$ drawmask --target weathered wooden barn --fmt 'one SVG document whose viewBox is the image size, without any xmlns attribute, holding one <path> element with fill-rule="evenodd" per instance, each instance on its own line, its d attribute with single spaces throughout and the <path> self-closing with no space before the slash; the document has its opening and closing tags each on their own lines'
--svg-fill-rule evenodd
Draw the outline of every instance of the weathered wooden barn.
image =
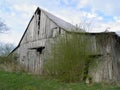
<svg viewBox="0 0 120 90">
<path fill-rule="evenodd" d="M 70 32 L 73 32 L 72 30 L 74 27 L 74 26 L 55 16 L 49 13 L 42 9 L 38 8 L 37 8 L 26 29 L 18 45 L 13 51 L 13 53 L 17 53 L 18 59 L 19 64 L 24 67 L 26 71 L 28 71 L 32 73 L 41 74 L 42 74 L 43 70 L 43 66 L 44 60 L 46 57 L 46 52 L 49 51 L 49 42 L 53 41 L 54 39 L 55 38 L 62 34 Z M 95 82 L 98 82 L 106 80 L 116 80 L 114 81 L 120 80 L 120 62 L 120 38 L 113 32 L 105 32 L 101 33 L 87 33 L 85 34 L 90 36 L 90 40 L 94 43 L 93 44 L 92 46 L 93 50 L 97 50 L 98 47 L 99 49 L 99 53 L 95 55 L 92 56 L 95 57 L 99 56 L 98 61 L 103 61 L 98 63 L 98 67 L 97 67 L 93 70 L 90 71 L 90 74 L 94 77 L 92 77 Z M 83 35 L 79 32 L 75 32 L 74 33 L 78 34 Z"/>
</svg>

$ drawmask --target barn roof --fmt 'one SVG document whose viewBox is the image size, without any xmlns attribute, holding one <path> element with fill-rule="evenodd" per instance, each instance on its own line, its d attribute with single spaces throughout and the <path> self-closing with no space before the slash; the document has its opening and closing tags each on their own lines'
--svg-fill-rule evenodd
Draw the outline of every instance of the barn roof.
<svg viewBox="0 0 120 90">
<path fill-rule="evenodd" d="M 73 31 L 71 30 L 75 28 L 75 26 L 61 19 L 46 11 L 38 7 L 35 12 L 34 14 L 39 11 L 42 10 L 40 11 L 44 12 L 47 17 L 61 28 L 69 32 Z M 24 33 L 18 45 L 19 46 L 25 34 L 26 33 L 29 26 L 34 16 L 35 15 L 33 15 Z"/>
<path fill-rule="evenodd" d="M 40 10 L 45 13 L 46 16 L 57 25 L 64 30 L 69 31 L 67 32 L 72 31 L 73 28 L 74 30 L 75 26 L 61 19 L 46 11 L 38 7 L 35 12 L 34 14 L 38 11 Z M 35 15 L 33 15 L 28 25 L 27 26 L 27 27 L 18 45 L 11 53 L 15 51 L 20 45 L 20 44 L 24 37 L 26 32 L 27 32 L 27 30 L 34 16 Z"/>
<path fill-rule="evenodd" d="M 72 31 L 70 30 L 76 27 L 71 24 L 59 18 L 48 12 L 43 10 L 43 11 L 48 17 L 49 18 L 55 23 L 62 28 L 66 30 Z"/>
<path fill-rule="evenodd" d="M 64 30 L 71 31 L 72 31 L 73 28 L 74 30 L 75 26 L 61 19 L 50 13 L 38 7 L 36 11 L 37 12 L 39 10 L 43 11 L 46 16 L 56 24 L 60 27 L 64 29 Z"/>
</svg>

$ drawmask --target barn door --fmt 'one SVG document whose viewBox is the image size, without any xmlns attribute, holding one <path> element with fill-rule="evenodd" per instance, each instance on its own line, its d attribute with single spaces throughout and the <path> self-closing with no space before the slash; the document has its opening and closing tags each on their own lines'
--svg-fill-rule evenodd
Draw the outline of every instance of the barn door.
<svg viewBox="0 0 120 90">
<path fill-rule="evenodd" d="M 36 74 L 42 74 L 43 68 L 43 54 L 40 50 L 32 49 L 33 50 L 29 50 L 28 53 L 28 71 L 33 73 Z"/>
<path fill-rule="evenodd" d="M 38 74 L 42 74 L 42 64 L 43 66 L 42 58 L 42 54 L 36 51 L 36 55 L 35 64 L 35 73 Z"/>
<path fill-rule="evenodd" d="M 28 53 L 28 71 L 32 73 L 34 73 L 35 69 L 35 58 L 36 60 L 35 50 L 29 50 Z"/>
</svg>

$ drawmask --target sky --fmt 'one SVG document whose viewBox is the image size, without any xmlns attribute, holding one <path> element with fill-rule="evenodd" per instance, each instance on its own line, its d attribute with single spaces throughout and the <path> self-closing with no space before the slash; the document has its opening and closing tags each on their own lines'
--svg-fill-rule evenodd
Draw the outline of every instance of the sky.
<svg viewBox="0 0 120 90">
<path fill-rule="evenodd" d="M 106 30 L 107 29 L 109 29 L 109 31 L 120 32 L 120 7 L 119 0 L 0 0 L 0 19 L 6 23 L 10 29 L 9 32 L 4 33 L 0 34 L 0 42 L 8 43 L 12 43 L 16 46 L 19 42 L 29 22 L 37 7 L 39 7 L 45 10 L 62 19 L 72 24 L 76 25 L 76 24 L 81 26 L 81 25 L 85 27 L 89 27 L 88 31 L 93 32 L 102 32 Z"/>
</svg>

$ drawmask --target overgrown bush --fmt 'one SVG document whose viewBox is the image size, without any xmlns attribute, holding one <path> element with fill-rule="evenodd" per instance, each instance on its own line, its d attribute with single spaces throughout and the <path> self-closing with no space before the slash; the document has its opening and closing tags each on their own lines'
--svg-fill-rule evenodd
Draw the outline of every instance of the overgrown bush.
<svg viewBox="0 0 120 90">
<path fill-rule="evenodd" d="M 8 44 L 10 43 L 6 44 L 1 43 L 0 46 L 0 70 L 2 70 L 12 72 L 19 70 L 20 70 L 20 68 L 17 64 L 17 55 L 15 54 L 10 54 L 14 47 L 13 44 Z"/>
<path fill-rule="evenodd" d="M 68 33 L 62 36 L 53 41 L 55 42 L 51 44 L 50 54 L 48 56 L 46 61 L 44 65 L 44 74 L 48 76 L 52 77 L 61 81 L 67 82 L 71 82 L 84 81 L 88 78 L 91 79 L 91 78 L 88 73 L 89 73 L 89 67 L 94 65 L 90 65 L 94 63 L 94 59 L 89 57 L 91 56 L 90 55 L 94 54 L 94 53 L 91 49 L 92 42 L 91 41 L 89 38 L 89 35 L 86 35 L 86 33 L 77 34 L 75 33 Z"/>
<path fill-rule="evenodd" d="M 0 64 L 4 63 L 8 63 L 9 61 L 9 63 L 13 60 L 9 60 L 7 59 L 12 59 L 13 58 L 12 55 L 9 55 L 11 51 L 12 51 L 14 47 L 13 44 L 7 43 L 8 44 L 2 43 L 0 43 Z"/>
</svg>

